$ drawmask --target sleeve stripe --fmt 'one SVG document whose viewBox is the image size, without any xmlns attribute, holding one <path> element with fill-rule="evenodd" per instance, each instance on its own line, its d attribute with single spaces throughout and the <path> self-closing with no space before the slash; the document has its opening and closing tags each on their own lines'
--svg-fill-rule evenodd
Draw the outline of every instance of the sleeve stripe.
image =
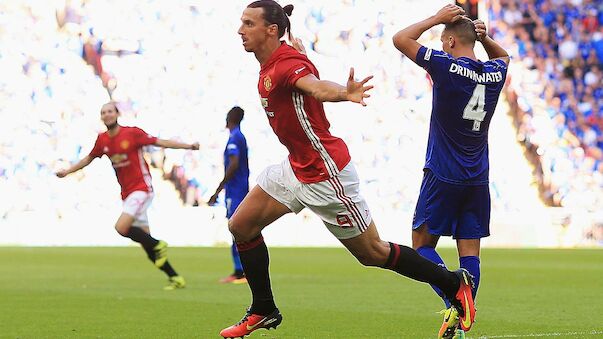
<svg viewBox="0 0 603 339">
<path fill-rule="evenodd" d="M 434 54 L 435 57 L 439 57 L 446 58 L 450 60 L 457 60 L 446 53 L 441 53 L 443 54 Z"/>
</svg>

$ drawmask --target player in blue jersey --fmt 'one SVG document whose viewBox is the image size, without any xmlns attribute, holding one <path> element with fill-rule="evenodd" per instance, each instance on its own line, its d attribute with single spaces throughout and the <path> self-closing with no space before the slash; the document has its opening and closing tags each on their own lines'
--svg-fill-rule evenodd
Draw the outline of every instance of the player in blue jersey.
<svg viewBox="0 0 603 339">
<path fill-rule="evenodd" d="M 208 202 L 209 206 L 215 204 L 218 196 L 222 189 L 225 189 L 225 198 L 227 212 L 226 217 L 230 218 L 249 191 L 249 186 L 248 181 L 249 175 L 247 142 L 245 137 L 240 130 L 240 124 L 244 116 L 244 110 L 237 106 L 235 106 L 228 112 L 226 120 L 226 126 L 230 131 L 230 135 L 224 153 L 224 166 L 225 172 L 224 177 L 213 195 Z M 231 251 L 234 263 L 234 273 L 220 280 L 219 282 L 241 284 L 247 282 L 236 246 L 233 240 Z"/>
<path fill-rule="evenodd" d="M 444 263 L 435 249 L 440 236 L 451 236 L 456 240 L 460 265 L 474 276 L 473 296 L 475 297 L 480 279 L 480 239 L 489 236 L 490 200 L 488 181 L 489 162 L 488 157 L 488 128 L 506 78 L 509 57 L 505 50 L 487 35 L 484 23 L 478 20 L 472 21 L 465 16 L 463 8 L 453 5 L 446 5 L 435 15 L 399 31 L 393 38 L 394 46 L 406 56 L 428 72 L 433 82 L 433 104 L 423 181 L 413 220 L 413 247 L 423 256 L 444 267 Z M 443 311 L 444 321 L 437 338 L 464 337 L 465 326 L 458 319 L 458 310 L 453 307 L 440 290 L 434 287 L 435 291 L 444 299 L 447 309 Z M 446 24 L 441 36 L 443 51 L 426 48 L 416 41 L 423 32 L 439 24 Z M 477 60 L 474 51 L 475 41 L 481 42 L 490 60 L 484 62 Z"/>
</svg>

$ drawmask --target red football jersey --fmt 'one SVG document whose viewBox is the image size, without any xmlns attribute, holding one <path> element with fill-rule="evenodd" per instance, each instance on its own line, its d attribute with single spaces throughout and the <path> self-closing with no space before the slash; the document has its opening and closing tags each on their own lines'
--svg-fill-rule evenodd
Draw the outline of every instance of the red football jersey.
<svg viewBox="0 0 603 339">
<path fill-rule="evenodd" d="M 121 194 L 123 200 L 130 194 L 135 191 L 141 191 L 152 192 L 152 188 L 151 177 L 148 166 L 143 157 L 142 147 L 156 142 L 157 138 L 148 134 L 141 129 L 136 127 L 125 127 L 121 126 L 117 135 L 110 137 L 107 132 L 99 134 L 92 150 L 89 155 L 94 158 L 99 157 L 106 154 L 111 161 L 121 188 Z"/>
<path fill-rule="evenodd" d="M 316 183 L 335 176 L 349 163 L 350 159 L 348 148 L 343 140 L 332 135 L 329 131 L 330 125 L 326 117 L 322 102 L 297 90 L 294 86 L 297 80 L 311 73 L 319 78 L 318 70 L 308 58 L 283 42 L 279 48 L 272 54 L 267 62 L 261 67 L 258 88 L 262 104 L 272 128 L 280 141 L 289 150 L 289 158 L 293 171 L 300 182 L 307 183 Z"/>
</svg>

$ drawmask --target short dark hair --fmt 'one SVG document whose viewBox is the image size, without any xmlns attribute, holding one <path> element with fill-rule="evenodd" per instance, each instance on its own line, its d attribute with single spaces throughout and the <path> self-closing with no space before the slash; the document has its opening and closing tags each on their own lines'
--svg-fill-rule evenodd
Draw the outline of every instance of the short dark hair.
<svg viewBox="0 0 603 339">
<path fill-rule="evenodd" d="M 239 124 L 240 124 L 244 117 L 244 110 L 238 106 L 233 106 L 229 111 L 227 115 L 227 117 L 230 121 L 230 119 L 238 125 Z"/>
<path fill-rule="evenodd" d="M 469 44 L 474 44 L 477 40 L 477 34 L 475 30 L 475 26 L 473 22 L 470 18 L 464 16 L 452 23 L 446 24 L 444 30 L 452 33 L 461 40 L 462 43 Z"/>
<path fill-rule="evenodd" d="M 251 3 L 246 7 L 251 8 L 263 8 L 263 17 L 265 21 L 268 25 L 272 24 L 276 24 L 278 28 L 279 39 L 287 32 L 288 32 L 290 38 L 291 26 L 290 21 L 288 17 L 291 16 L 294 6 L 290 4 L 283 7 L 273 0 L 259 0 Z"/>
<path fill-rule="evenodd" d="M 101 106 L 101 113 L 102 111 L 102 106 L 109 104 L 112 104 L 116 112 L 116 113 L 120 114 L 120 113 L 117 103 L 114 101 L 111 101 L 107 102 Z"/>
</svg>

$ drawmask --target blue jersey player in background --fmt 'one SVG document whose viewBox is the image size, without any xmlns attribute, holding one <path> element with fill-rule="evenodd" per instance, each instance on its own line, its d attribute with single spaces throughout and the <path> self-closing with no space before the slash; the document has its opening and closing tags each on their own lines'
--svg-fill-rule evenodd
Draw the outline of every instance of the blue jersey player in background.
<svg viewBox="0 0 603 339">
<path fill-rule="evenodd" d="M 478 20 L 473 21 L 465 16 L 463 8 L 453 5 L 446 5 L 434 16 L 412 25 L 395 34 L 393 41 L 396 48 L 428 72 L 433 82 L 433 103 L 423 179 L 413 221 L 413 247 L 423 256 L 444 267 L 444 262 L 435 249 L 440 236 L 451 236 L 456 240 L 460 266 L 473 275 L 475 284 L 472 291 L 475 298 L 480 279 L 480 239 L 489 236 L 490 200 L 488 181 L 489 164 L 488 153 L 488 128 L 506 78 L 509 55 L 487 35 L 484 23 Z M 437 338 L 464 338 L 463 326 L 459 325 L 458 310 L 451 306 L 439 289 L 433 288 L 444 300 L 447 309 L 443 311 L 444 321 Z M 441 36 L 443 52 L 424 47 L 416 41 L 423 32 L 438 24 L 446 24 Z M 490 60 L 484 62 L 477 60 L 474 50 L 476 40 L 481 42 Z"/>
<path fill-rule="evenodd" d="M 208 202 L 209 206 L 215 204 L 220 192 L 225 188 L 225 200 L 227 212 L 226 217 L 230 218 L 249 191 L 249 186 L 248 182 L 249 174 L 247 141 L 240 129 L 240 124 L 244 116 L 244 110 L 237 106 L 235 106 L 228 112 L 226 120 L 226 127 L 230 130 L 230 135 L 224 153 L 224 166 L 225 172 L 224 177 L 213 195 Z M 231 245 L 231 251 L 234 263 L 234 273 L 220 280 L 219 282 L 240 284 L 247 282 L 235 243 Z"/>
</svg>

